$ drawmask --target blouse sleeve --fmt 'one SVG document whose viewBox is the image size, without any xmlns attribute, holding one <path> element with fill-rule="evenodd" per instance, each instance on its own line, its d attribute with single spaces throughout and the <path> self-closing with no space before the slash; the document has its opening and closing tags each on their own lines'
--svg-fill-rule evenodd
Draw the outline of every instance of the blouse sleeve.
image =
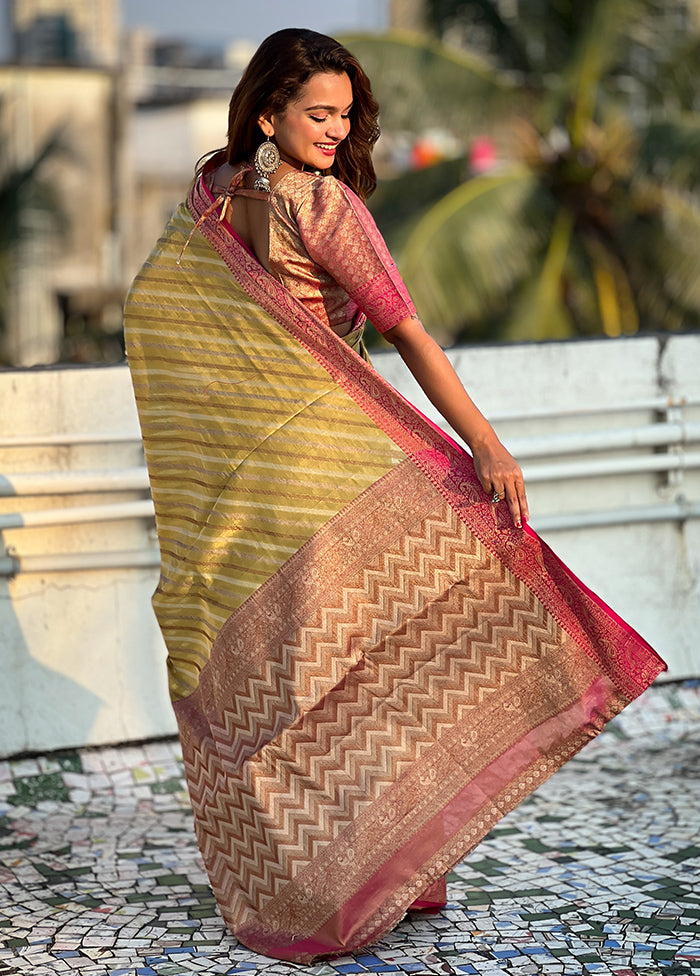
<svg viewBox="0 0 700 976">
<path fill-rule="evenodd" d="M 370 213 L 355 193 L 335 178 L 329 176 L 313 180 L 311 188 L 297 208 L 296 218 L 301 238 L 311 258 L 331 275 L 357 304 L 379 331 L 385 332 L 407 318 L 416 317 L 416 311 L 406 288 Z"/>
</svg>

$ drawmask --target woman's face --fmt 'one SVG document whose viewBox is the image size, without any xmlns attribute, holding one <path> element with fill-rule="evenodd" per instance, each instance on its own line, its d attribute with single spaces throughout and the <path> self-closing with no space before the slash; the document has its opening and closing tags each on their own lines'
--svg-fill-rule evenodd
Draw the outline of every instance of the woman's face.
<svg viewBox="0 0 700 976">
<path fill-rule="evenodd" d="M 298 98 L 287 105 L 283 113 L 264 116 L 258 121 L 262 130 L 268 138 L 273 135 L 281 154 L 314 169 L 327 169 L 332 166 L 339 143 L 346 138 L 350 129 L 349 114 L 353 99 L 352 85 L 346 73 L 321 72 L 312 76 L 302 89 Z"/>
</svg>

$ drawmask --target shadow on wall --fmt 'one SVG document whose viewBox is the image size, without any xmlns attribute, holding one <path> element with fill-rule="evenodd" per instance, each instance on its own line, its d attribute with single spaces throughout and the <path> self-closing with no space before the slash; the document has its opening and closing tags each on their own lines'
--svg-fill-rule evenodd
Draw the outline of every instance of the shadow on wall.
<svg viewBox="0 0 700 976">
<path fill-rule="evenodd" d="M 32 656 L 25 636 L 20 618 L 13 604 L 12 583 L 5 577 L 0 582 L 0 617 L 2 624 L 0 642 L 5 678 L 0 684 L 0 755 L 7 756 L 49 748 L 80 746 L 89 741 L 91 729 L 103 702 L 97 695 L 47 663 L 51 656 L 51 620 L 44 618 L 46 660 L 42 661 Z"/>
</svg>

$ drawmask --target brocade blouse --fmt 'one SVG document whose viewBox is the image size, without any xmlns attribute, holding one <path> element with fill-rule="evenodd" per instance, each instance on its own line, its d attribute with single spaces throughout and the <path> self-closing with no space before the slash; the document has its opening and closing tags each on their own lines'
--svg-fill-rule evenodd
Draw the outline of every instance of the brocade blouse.
<svg viewBox="0 0 700 976">
<path fill-rule="evenodd" d="M 271 272 L 281 284 L 313 314 L 326 323 L 340 336 L 359 329 L 367 317 L 381 333 L 387 331 L 404 319 L 417 316 L 412 301 L 370 213 L 354 192 L 333 176 L 322 176 L 294 170 L 285 174 L 270 193 L 269 262 Z"/>
</svg>

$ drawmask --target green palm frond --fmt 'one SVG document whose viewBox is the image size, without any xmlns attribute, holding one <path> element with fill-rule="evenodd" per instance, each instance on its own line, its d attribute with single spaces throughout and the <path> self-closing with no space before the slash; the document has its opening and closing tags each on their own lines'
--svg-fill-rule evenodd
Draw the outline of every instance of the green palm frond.
<svg viewBox="0 0 700 976">
<path fill-rule="evenodd" d="M 666 57 L 657 63 L 652 83 L 647 86 L 651 104 L 659 104 L 665 107 L 667 111 L 690 112 L 697 106 L 698 80 L 700 73 L 700 38 L 696 30 L 683 38 L 681 42 L 672 46 Z"/>
<path fill-rule="evenodd" d="M 464 54 L 466 65 L 437 46 L 394 37 L 386 64 L 377 68 L 383 100 L 389 110 L 394 104 L 393 82 L 398 73 L 407 79 L 400 119 L 409 104 L 415 131 L 458 118 L 464 128 L 478 124 L 476 110 L 461 104 L 479 97 L 489 110 L 483 126 L 518 165 L 450 187 L 449 180 L 459 178 L 458 169 L 406 175 L 394 180 L 382 206 L 398 262 L 426 325 L 443 342 L 463 338 L 547 339 L 572 335 L 633 333 L 639 329 L 700 328 L 700 123 L 695 113 L 700 95 L 700 45 L 697 36 L 685 36 L 678 26 L 691 9 L 683 0 L 671 12 L 664 0 L 592 0 L 583 4 L 557 0 L 533 0 L 519 7 L 518 21 L 491 19 L 503 9 L 492 0 L 427 0 L 430 6 L 441 9 L 463 25 L 478 22 L 495 37 L 511 27 L 526 47 L 530 63 L 526 100 L 513 95 L 508 78 Z M 505 44 L 494 61 L 512 70 L 514 54 Z M 432 64 L 440 82 L 434 91 L 421 67 Z M 437 201 L 432 195 L 442 182 L 446 195 Z M 383 58 L 384 44 L 379 40 L 376 57 Z M 407 200 L 416 203 L 409 214 L 404 207 Z"/>
<path fill-rule="evenodd" d="M 652 121 L 647 127 L 640 145 L 637 157 L 637 165 L 643 174 L 662 183 L 670 183 L 676 187 L 700 191 L 700 116 L 693 113 L 685 113 Z"/>
<path fill-rule="evenodd" d="M 23 233 L 22 214 L 29 210 L 40 211 L 56 224 L 60 224 L 65 218 L 54 188 L 49 182 L 42 179 L 42 171 L 47 163 L 57 156 L 68 152 L 60 132 L 56 130 L 43 144 L 37 153 L 24 165 L 14 168 L 9 168 L 0 161 L 0 251 L 14 245 Z"/>
<path fill-rule="evenodd" d="M 629 28 L 625 56 L 621 66 L 626 79 L 640 92 L 647 106 L 671 112 L 691 111 L 697 106 L 698 80 L 700 73 L 700 37 L 694 20 L 697 16 L 688 0 L 683 0 L 670 4 L 665 0 L 647 0 L 643 15 Z"/>
<path fill-rule="evenodd" d="M 46 228 L 61 230 L 65 227 L 66 217 L 54 187 L 49 181 L 43 179 L 43 172 L 47 164 L 58 155 L 69 152 L 60 132 L 56 130 L 43 144 L 35 156 L 22 166 L 10 167 L 0 153 L 0 333 L 4 329 L 8 288 L 17 246 L 25 239 L 36 232 L 36 227 L 28 222 L 27 215 L 33 212 L 41 215 Z"/>
<path fill-rule="evenodd" d="M 471 321 L 478 321 L 502 309 L 509 294 L 531 271 L 535 257 L 548 237 L 552 206 L 532 173 L 522 167 L 495 175 L 473 178 L 454 190 L 433 207 L 414 228 L 398 258 L 398 264 L 425 324 L 444 341 L 455 337 Z"/>
<path fill-rule="evenodd" d="M 563 286 L 564 272 L 571 244 L 574 221 L 572 215 L 561 208 L 556 215 L 545 255 L 539 266 L 539 274 L 526 281 L 515 302 L 502 337 L 510 341 L 567 339 L 575 334 L 576 329 L 570 313 L 565 304 Z"/>
<path fill-rule="evenodd" d="M 664 240 L 657 257 L 667 291 L 674 302 L 696 316 L 696 321 L 700 316 L 700 249 L 697 244 L 700 239 L 700 200 L 677 192 L 667 187 L 662 190 L 663 206 Z"/>
<path fill-rule="evenodd" d="M 572 47 L 570 60 L 563 74 L 565 84 L 563 92 L 572 107 L 569 124 L 573 145 L 584 145 L 586 130 L 594 119 L 602 81 L 618 64 L 629 41 L 628 28 L 639 20 L 648 4 L 648 0 L 593 0 L 582 8 L 586 9 L 587 21 L 580 30 Z"/>
<path fill-rule="evenodd" d="M 392 252 L 400 250 L 415 224 L 427 210 L 464 181 L 468 164 L 463 156 L 455 159 L 442 160 L 430 166 L 405 172 L 398 176 L 381 180 L 375 192 L 369 200 L 369 208 Z"/>
<path fill-rule="evenodd" d="M 635 334 L 639 328 L 639 317 L 634 294 L 627 270 L 617 254 L 599 238 L 587 237 L 581 240 L 588 259 L 588 270 L 595 293 L 596 303 L 595 312 L 590 315 L 589 331 L 599 331 L 611 337 L 616 337 L 622 334 Z"/>
<path fill-rule="evenodd" d="M 490 115 L 500 106 L 499 115 L 517 92 L 512 83 L 483 59 L 467 52 L 449 48 L 415 34 L 393 31 L 380 37 L 369 35 L 346 35 L 341 40 L 359 59 L 371 80 L 373 90 L 380 104 L 382 125 L 389 131 L 422 132 L 429 128 L 442 127 L 452 132 L 465 134 L 489 121 Z"/>
<path fill-rule="evenodd" d="M 492 0 L 428 0 L 427 7 L 428 20 L 431 26 L 438 34 L 442 34 L 451 27 L 462 23 L 467 31 L 471 24 L 485 27 L 491 36 L 494 48 L 501 55 L 501 63 L 509 69 L 530 75 L 533 67 L 525 42 L 518 29 L 520 18 L 510 21 L 503 17 L 499 8 Z"/>
<path fill-rule="evenodd" d="M 700 204 L 696 197 L 665 187 L 645 186 L 643 195 L 638 189 L 634 195 L 642 200 L 637 213 L 620 231 L 622 248 L 625 254 L 640 319 L 640 329 L 696 329 L 700 327 L 700 251 L 696 245 L 700 235 Z"/>
</svg>

